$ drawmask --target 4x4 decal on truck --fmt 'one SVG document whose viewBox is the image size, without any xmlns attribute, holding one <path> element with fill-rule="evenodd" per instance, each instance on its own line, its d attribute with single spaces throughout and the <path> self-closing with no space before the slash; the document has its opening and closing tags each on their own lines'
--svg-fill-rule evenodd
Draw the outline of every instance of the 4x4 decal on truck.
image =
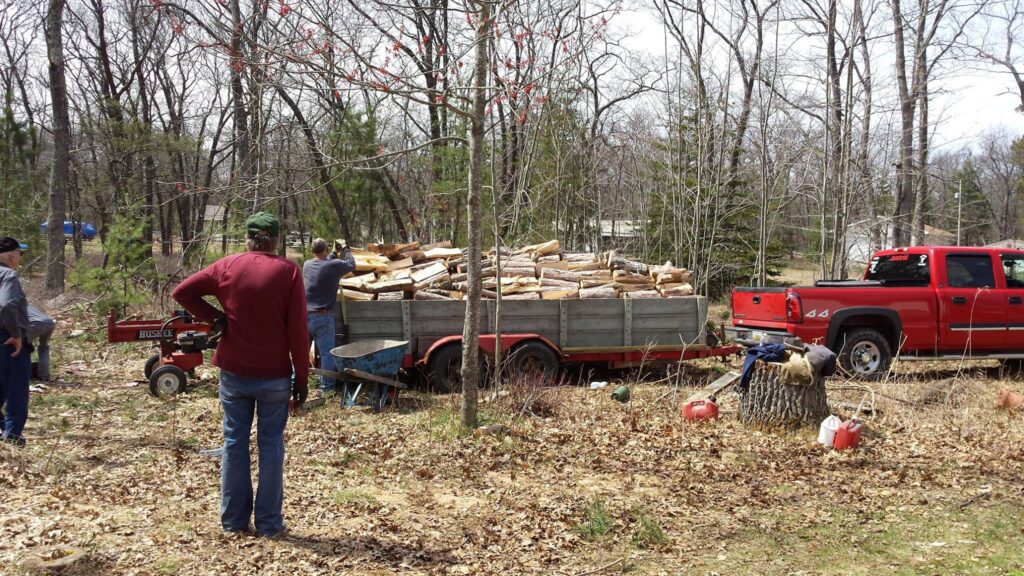
<svg viewBox="0 0 1024 576">
<path fill-rule="evenodd" d="M 819 313 L 816 309 L 814 309 L 805 314 L 805 318 L 828 318 L 830 314 L 830 309 L 825 309 Z"/>
</svg>

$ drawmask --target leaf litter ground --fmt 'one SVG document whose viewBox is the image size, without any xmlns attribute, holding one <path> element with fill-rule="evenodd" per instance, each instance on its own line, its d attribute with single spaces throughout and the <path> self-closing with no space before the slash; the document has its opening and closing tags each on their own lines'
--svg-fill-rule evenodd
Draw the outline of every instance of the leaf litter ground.
<svg viewBox="0 0 1024 576">
<path fill-rule="evenodd" d="M 679 418 L 681 399 L 718 376 L 724 366 L 715 362 L 691 364 L 670 378 L 630 381 L 632 400 L 626 405 L 610 399 L 610 390 L 571 385 L 539 390 L 518 386 L 497 394 L 483 392 L 482 424 L 501 424 L 495 434 L 469 434 L 458 426 L 458 397 L 405 393 L 396 409 L 377 414 L 361 408 L 343 411 L 335 402 L 290 420 L 287 431 L 285 517 L 292 532 L 281 541 L 223 534 L 219 527 L 219 460 L 203 452 L 220 446 L 221 432 L 215 368 L 202 366 L 187 393 L 171 401 L 154 399 L 139 379 L 149 348 L 105 345 L 99 324 L 67 316 L 57 339 L 57 380 L 33 395 L 25 450 L 0 445 L 0 574 L 28 573 L 42 560 L 77 551 L 83 556 L 60 574 L 847 574 L 1021 574 L 1024 569 L 1023 418 L 994 408 L 999 388 L 1024 389 L 1020 380 L 1003 379 L 990 367 L 911 366 L 897 369 L 899 376 L 872 385 L 876 402 L 859 450 L 837 453 L 815 444 L 816 429 L 793 433 L 752 430 L 736 421 L 736 396 L 724 394 L 720 421 L 692 425 Z M 829 400 L 857 406 L 863 397 L 857 385 L 837 380 Z"/>
</svg>

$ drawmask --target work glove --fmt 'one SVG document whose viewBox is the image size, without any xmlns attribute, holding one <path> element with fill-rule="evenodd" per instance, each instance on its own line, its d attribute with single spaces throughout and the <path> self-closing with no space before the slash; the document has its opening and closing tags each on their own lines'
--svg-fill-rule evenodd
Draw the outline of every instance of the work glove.
<svg viewBox="0 0 1024 576">
<path fill-rule="evenodd" d="M 227 320 L 226 315 L 221 315 L 212 322 L 211 329 L 208 336 L 210 341 L 215 344 L 217 342 L 222 338 L 226 331 L 227 325 Z"/>
<path fill-rule="evenodd" d="M 292 410 L 293 412 L 297 410 L 306 402 L 308 395 L 308 382 L 301 382 L 297 381 L 293 383 L 292 392 Z"/>
</svg>

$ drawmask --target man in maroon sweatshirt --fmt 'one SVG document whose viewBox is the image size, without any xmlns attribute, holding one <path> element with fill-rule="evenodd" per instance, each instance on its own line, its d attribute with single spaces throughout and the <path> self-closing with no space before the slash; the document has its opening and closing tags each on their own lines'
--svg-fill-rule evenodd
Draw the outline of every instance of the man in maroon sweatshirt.
<svg viewBox="0 0 1024 576">
<path fill-rule="evenodd" d="M 221 524 L 226 532 L 250 531 L 249 517 L 254 517 L 255 530 L 262 536 L 276 536 L 285 532 L 282 514 L 283 488 L 284 433 L 289 411 L 289 397 L 298 406 L 305 402 L 308 392 L 309 358 L 305 295 L 301 271 L 295 263 L 276 255 L 280 227 L 278 219 L 262 211 L 246 220 L 247 252 L 225 257 L 184 280 L 172 293 L 172 297 L 197 318 L 208 323 L 227 323 L 211 362 L 221 369 L 219 394 L 223 410 L 223 445 L 221 479 Z M 259 480 L 254 502 L 250 466 L 250 435 L 255 413 L 257 422 L 258 468 Z M 221 304 L 221 311 L 204 300 L 203 296 L 213 296 Z"/>
</svg>

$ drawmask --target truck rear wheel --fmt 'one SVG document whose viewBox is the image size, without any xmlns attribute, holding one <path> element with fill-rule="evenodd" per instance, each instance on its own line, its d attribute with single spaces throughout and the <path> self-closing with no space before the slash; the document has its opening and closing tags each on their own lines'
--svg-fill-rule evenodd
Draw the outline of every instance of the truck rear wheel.
<svg viewBox="0 0 1024 576">
<path fill-rule="evenodd" d="M 876 380 L 882 378 L 888 371 L 892 356 L 892 352 L 888 341 L 879 331 L 869 328 L 857 328 L 846 332 L 843 336 L 842 346 L 838 354 L 839 365 L 848 373 L 855 378 L 870 380 Z"/>
<path fill-rule="evenodd" d="M 532 380 L 537 380 L 543 385 L 553 384 L 557 375 L 559 364 L 557 357 L 550 347 L 541 342 L 529 341 L 518 345 L 511 350 L 510 357 L 510 365 L 514 374 Z"/>
<path fill-rule="evenodd" d="M 433 391 L 440 393 L 460 392 L 462 388 L 461 376 L 462 350 L 461 344 L 449 344 L 434 352 L 431 356 L 429 367 L 430 386 Z"/>
</svg>

